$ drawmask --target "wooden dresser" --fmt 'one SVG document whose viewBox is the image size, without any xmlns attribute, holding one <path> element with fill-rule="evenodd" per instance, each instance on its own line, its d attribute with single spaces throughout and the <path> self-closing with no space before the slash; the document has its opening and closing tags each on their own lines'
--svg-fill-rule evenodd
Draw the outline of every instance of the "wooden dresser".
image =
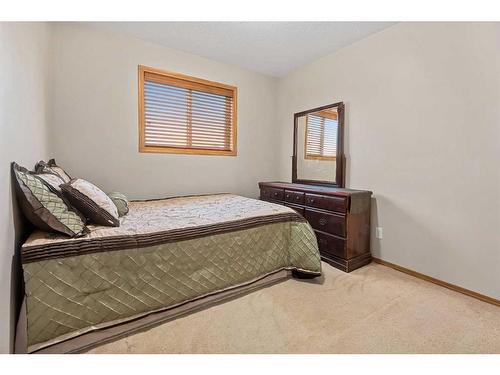
<svg viewBox="0 0 500 375">
<path fill-rule="evenodd" d="M 333 266 L 347 272 L 351 271 L 371 262 L 370 243 L 370 201 L 372 192 L 368 191 L 292 183 L 274 182 L 260 182 L 260 199 L 290 207 L 306 218 L 315 232 L 318 241 L 318 245 L 322 259 Z"/>
</svg>

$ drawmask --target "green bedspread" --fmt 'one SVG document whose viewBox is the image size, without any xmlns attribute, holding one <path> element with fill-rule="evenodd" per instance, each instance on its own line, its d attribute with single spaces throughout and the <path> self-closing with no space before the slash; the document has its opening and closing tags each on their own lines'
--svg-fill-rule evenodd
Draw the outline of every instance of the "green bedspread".
<svg viewBox="0 0 500 375">
<path fill-rule="evenodd" d="M 32 351 L 90 331 L 139 317 L 155 311 L 159 311 L 244 284 L 282 269 L 295 269 L 315 275 L 320 275 L 321 267 L 315 235 L 308 223 L 291 209 L 262 201 L 226 194 L 131 202 L 129 214 L 122 218 L 120 228 L 93 227 L 90 234 L 81 239 L 71 239 L 36 231 L 23 246 L 22 251 L 27 307 L 28 351 Z"/>
</svg>

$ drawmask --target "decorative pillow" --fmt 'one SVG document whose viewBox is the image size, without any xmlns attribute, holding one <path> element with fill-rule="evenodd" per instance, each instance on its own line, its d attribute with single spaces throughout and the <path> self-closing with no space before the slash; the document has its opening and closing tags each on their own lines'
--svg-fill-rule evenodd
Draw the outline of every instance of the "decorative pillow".
<svg viewBox="0 0 500 375">
<path fill-rule="evenodd" d="M 118 212 L 117 208 L 111 199 L 101 190 L 98 187 L 87 181 L 82 179 L 72 179 L 71 181 L 60 186 L 64 196 L 81 212 L 92 222 L 102 225 L 111 226 L 119 226 Z"/>
<path fill-rule="evenodd" d="M 12 162 L 12 170 L 18 198 L 23 212 L 30 222 L 38 228 L 46 231 L 63 233 L 71 237 L 75 237 L 80 236 L 88 232 L 84 222 L 77 213 L 73 212 L 63 200 L 63 199 L 49 189 L 49 187 L 37 175 Z"/>
<path fill-rule="evenodd" d="M 60 187 L 60 185 L 64 184 L 65 182 L 60 176 L 54 173 L 50 172 L 41 172 L 39 173 L 35 172 L 36 176 L 43 180 L 57 195 L 61 196 L 62 194 Z"/>
<path fill-rule="evenodd" d="M 51 159 L 46 163 L 43 161 L 39 161 L 35 166 L 35 172 L 38 173 L 51 173 L 55 174 L 61 178 L 64 182 L 65 183 L 70 182 L 71 178 L 64 170 L 56 164 L 55 159 Z"/>
<path fill-rule="evenodd" d="M 128 201 L 127 197 L 123 194 L 119 192 L 112 192 L 107 194 L 110 199 L 112 200 L 116 207 L 118 211 L 119 217 L 121 217 L 125 215 L 129 212 Z"/>
</svg>

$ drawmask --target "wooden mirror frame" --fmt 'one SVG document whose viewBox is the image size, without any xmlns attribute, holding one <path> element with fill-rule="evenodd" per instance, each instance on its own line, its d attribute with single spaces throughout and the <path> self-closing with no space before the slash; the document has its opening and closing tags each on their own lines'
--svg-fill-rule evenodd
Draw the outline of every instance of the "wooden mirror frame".
<svg viewBox="0 0 500 375">
<path fill-rule="evenodd" d="M 343 102 L 336 103 L 300 112 L 294 114 L 294 128 L 293 145 L 292 168 L 292 182 L 297 183 L 315 185 L 320 185 L 338 187 L 342 188 L 345 187 L 345 166 L 344 143 L 344 106 Z M 297 158 L 298 152 L 297 148 L 298 126 L 298 118 L 306 115 L 312 113 L 328 109 L 334 108 L 337 107 L 338 119 L 337 145 L 336 164 L 336 171 L 335 182 L 327 181 L 308 180 L 298 179 L 297 176 Z"/>
</svg>

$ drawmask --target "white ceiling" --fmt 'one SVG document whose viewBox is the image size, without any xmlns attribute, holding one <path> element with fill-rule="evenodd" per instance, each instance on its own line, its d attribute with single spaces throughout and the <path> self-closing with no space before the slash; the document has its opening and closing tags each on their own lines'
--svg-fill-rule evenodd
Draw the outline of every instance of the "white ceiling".
<svg viewBox="0 0 500 375">
<path fill-rule="evenodd" d="M 282 77 L 296 68 L 342 48 L 394 24 L 389 22 L 92 22 L 93 26 L 124 34 L 222 62 L 242 67 L 271 76 Z"/>
</svg>

